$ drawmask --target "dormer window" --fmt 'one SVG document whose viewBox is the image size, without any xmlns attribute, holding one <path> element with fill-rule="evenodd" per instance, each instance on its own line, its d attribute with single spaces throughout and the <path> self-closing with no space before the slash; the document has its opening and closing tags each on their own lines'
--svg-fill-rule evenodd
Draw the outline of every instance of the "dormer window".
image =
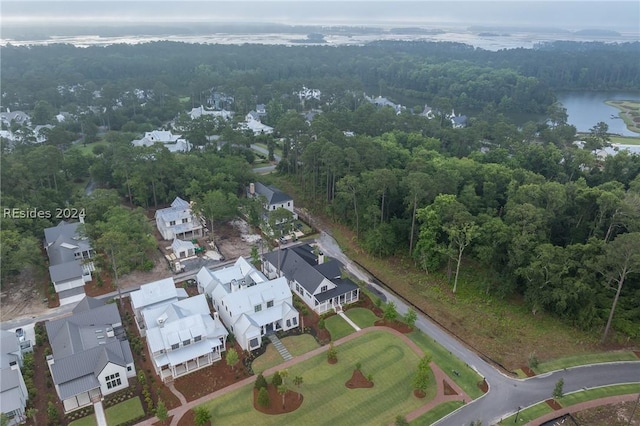
<svg viewBox="0 0 640 426">
<path fill-rule="evenodd" d="M 322 292 L 326 292 L 328 290 L 328 286 L 326 285 L 325 285 L 321 287 L 320 291 Z"/>
<path fill-rule="evenodd" d="M 175 221 L 171 221 L 170 220 L 169 225 L 172 226 L 176 225 L 176 222 Z"/>
<path fill-rule="evenodd" d="M 254 308 L 254 312 L 256 312 L 256 313 L 261 311 L 262 310 L 262 306 L 260 303 L 259 305 L 255 305 Z"/>
<path fill-rule="evenodd" d="M 274 306 L 274 302 L 272 299 L 271 301 L 267 301 L 267 308 L 270 308 Z"/>
<path fill-rule="evenodd" d="M 185 346 L 186 346 L 190 344 L 192 342 L 190 341 L 192 340 L 189 339 L 185 340 L 182 342 L 184 347 Z"/>
<path fill-rule="evenodd" d="M 179 344 L 175 343 L 177 344 L 172 344 L 171 347 L 172 350 L 177 350 L 179 348 Z"/>
<path fill-rule="evenodd" d="M 201 341 L 202 337 L 202 336 L 199 335 L 194 337 L 194 342 L 198 342 Z"/>
</svg>

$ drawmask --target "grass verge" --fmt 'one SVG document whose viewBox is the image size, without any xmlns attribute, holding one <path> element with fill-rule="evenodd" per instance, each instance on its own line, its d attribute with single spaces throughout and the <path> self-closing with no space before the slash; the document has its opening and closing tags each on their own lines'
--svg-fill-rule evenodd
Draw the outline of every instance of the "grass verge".
<svg viewBox="0 0 640 426">
<path fill-rule="evenodd" d="M 587 354 L 569 357 L 560 358 L 545 362 L 540 363 L 537 367 L 533 369 L 536 374 L 541 374 L 543 373 L 581 365 L 620 361 L 637 361 L 638 359 L 634 352 L 628 351 L 623 351 L 621 352 L 613 352 L 601 353 Z"/>
<path fill-rule="evenodd" d="M 431 410 L 410 422 L 410 424 L 415 425 L 430 425 L 434 423 L 438 420 L 449 414 L 457 409 L 463 405 L 461 401 L 450 401 L 439 405 L 435 407 Z"/>
<path fill-rule="evenodd" d="M 426 353 L 430 354 L 434 362 L 448 375 L 450 379 L 458 384 L 471 398 L 475 399 L 479 397 L 483 394 L 476 384 L 483 378 L 478 374 L 469 366 L 456 357 L 432 339 L 420 331 L 416 330 L 406 335 L 413 341 Z M 453 372 L 454 370 L 458 372 L 458 377 Z"/>
<path fill-rule="evenodd" d="M 276 416 L 265 415 L 254 409 L 252 403 L 252 384 L 209 401 L 203 405 L 213 416 L 218 424 L 258 424 L 262 425 L 307 424 L 312 418 L 314 425 L 362 424 L 364 418 L 368 424 L 391 424 L 397 415 L 405 415 L 426 403 L 429 399 L 419 399 L 414 396 L 410 385 L 411 379 L 419 361 L 419 357 L 397 337 L 383 331 L 374 331 L 337 347 L 339 363 L 332 365 L 328 363 L 324 353 L 289 368 L 289 377 L 302 376 L 304 381 L 300 390 L 304 398 L 302 406 L 294 412 Z M 349 389 L 344 385 L 350 378 L 357 362 L 361 362 L 361 371 L 366 375 L 373 374 L 374 387 L 367 389 Z M 435 383 L 430 388 L 431 395 L 435 395 Z M 288 385 L 293 390 L 298 391 L 289 381 Z"/>
<path fill-rule="evenodd" d="M 311 335 L 304 334 L 299 336 L 291 336 L 285 337 L 280 340 L 293 356 L 297 356 L 308 352 L 320 346 Z M 278 365 L 284 362 L 283 358 L 278 352 L 273 345 L 269 344 L 264 354 L 261 355 L 253 361 L 252 365 L 253 371 L 257 374 L 262 372 L 270 368 Z"/>
</svg>

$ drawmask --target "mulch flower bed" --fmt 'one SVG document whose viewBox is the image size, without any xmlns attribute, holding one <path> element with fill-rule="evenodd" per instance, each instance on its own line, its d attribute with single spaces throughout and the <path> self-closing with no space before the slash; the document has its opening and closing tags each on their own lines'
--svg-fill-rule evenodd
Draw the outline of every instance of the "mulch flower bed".
<svg viewBox="0 0 640 426">
<path fill-rule="evenodd" d="M 222 355 L 222 359 L 216 362 L 212 365 L 202 369 L 178 378 L 174 380 L 174 385 L 177 390 L 184 395 L 187 401 L 192 401 L 215 391 L 226 387 L 238 381 L 250 376 L 244 365 L 242 358 L 247 355 L 236 342 L 234 346 L 240 358 L 234 369 L 227 365 L 225 359 L 226 351 Z M 227 347 L 231 346 L 227 342 Z"/>
<path fill-rule="evenodd" d="M 328 358 L 328 363 L 331 364 L 336 364 L 338 361 L 338 359 L 336 358 Z"/>
<path fill-rule="evenodd" d="M 640 357 L 640 351 L 634 351 L 634 353 L 639 359 Z"/>
<path fill-rule="evenodd" d="M 162 421 L 158 421 L 152 424 L 155 426 L 165 426 L 170 425 L 172 420 L 173 416 L 169 416 L 166 420 Z M 196 423 L 192 423 L 190 424 L 194 424 Z"/>
<path fill-rule="evenodd" d="M 423 391 L 416 389 L 414 389 L 413 393 L 416 397 L 421 399 L 426 397 L 426 393 Z"/>
<path fill-rule="evenodd" d="M 404 334 L 410 333 L 413 329 L 413 328 L 406 324 L 399 321 L 390 321 L 382 319 L 383 320 L 379 320 L 374 323 L 377 326 L 385 326 L 391 328 L 400 332 Z"/>
<path fill-rule="evenodd" d="M 554 410 L 558 410 L 562 409 L 562 407 L 558 402 L 553 399 L 549 399 L 545 401 L 549 407 L 550 407 Z"/>
<path fill-rule="evenodd" d="M 360 370 L 355 369 L 350 380 L 345 383 L 345 386 L 350 389 L 365 388 L 371 388 L 375 385 L 372 381 L 368 380 Z"/>
<path fill-rule="evenodd" d="M 488 382 L 487 384 L 486 379 L 477 382 L 478 387 L 483 393 L 487 393 L 489 389 L 488 386 Z"/>
<path fill-rule="evenodd" d="M 253 405 L 255 409 L 265 414 L 274 415 L 292 412 L 300 407 L 304 399 L 302 395 L 288 389 L 284 396 L 284 407 L 283 404 L 283 400 L 282 396 L 273 385 L 268 385 L 267 388 L 270 404 L 266 407 L 259 404 L 257 400 L 259 391 L 254 388 L 253 393 Z"/>
<path fill-rule="evenodd" d="M 521 368 L 524 373 L 527 377 L 532 377 L 536 375 L 536 374 L 533 370 L 526 366 Z"/>
<path fill-rule="evenodd" d="M 451 387 L 447 381 L 443 379 L 444 393 L 446 395 L 457 395 L 458 393 Z"/>
</svg>

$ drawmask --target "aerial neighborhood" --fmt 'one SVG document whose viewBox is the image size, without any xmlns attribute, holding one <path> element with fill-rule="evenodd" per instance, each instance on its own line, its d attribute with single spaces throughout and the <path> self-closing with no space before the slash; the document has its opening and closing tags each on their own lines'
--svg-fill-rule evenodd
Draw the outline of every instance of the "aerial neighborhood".
<svg viewBox="0 0 640 426">
<path fill-rule="evenodd" d="M 0 102 L 2 287 L 0 345 L 0 425 L 85 425 L 352 424 L 422 425 L 603 424 L 616 412 L 628 425 L 638 425 L 640 338 L 638 302 L 640 259 L 640 103 L 634 94 L 640 78 L 636 43 L 546 42 L 535 48 L 487 50 L 447 41 L 430 42 L 412 36 L 437 33 L 428 28 L 371 29 L 338 25 L 278 45 L 245 43 L 237 45 L 166 41 L 79 47 L 54 41 L 47 45 L 2 44 L 2 92 Z M 571 123 L 562 97 L 604 92 L 599 102 L 613 111 L 584 130 Z M 354 41 L 368 30 L 391 37 L 362 43 Z M 496 42 L 507 34 L 483 35 Z"/>
</svg>

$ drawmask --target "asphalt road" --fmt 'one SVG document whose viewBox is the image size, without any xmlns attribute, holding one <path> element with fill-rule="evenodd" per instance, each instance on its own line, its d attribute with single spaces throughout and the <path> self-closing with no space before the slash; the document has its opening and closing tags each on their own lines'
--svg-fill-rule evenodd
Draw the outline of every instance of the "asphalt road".
<svg viewBox="0 0 640 426">
<path fill-rule="evenodd" d="M 639 383 L 638 389 L 640 393 L 640 362 L 628 362 L 597 364 L 566 369 L 526 379 L 516 379 L 506 375 L 480 357 L 478 354 L 419 312 L 416 327 L 442 345 L 454 355 L 462 360 L 484 377 L 489 385 L 489 393 L 465 405 L 434 424 L 439 425 L 467 426 L 473 421 L 481 420 L 483 425 L 493 425 L 511 414 L 515 414 L 519 407 L 524 408 L 551 398 L 556 382 L 564 378 L 564 393 L 613 384 Z M 341 261 L 352 275 L 368 284 L 383 294 L 389 300 L 394 302 L 400 314 L 405 314 L 409 308 L 408 304 L 386 288 L 380 285 L 366 272 L 344 255 L 334 239 L 324 231 L 317 242 L 325 254 Z"/>
</svg>

